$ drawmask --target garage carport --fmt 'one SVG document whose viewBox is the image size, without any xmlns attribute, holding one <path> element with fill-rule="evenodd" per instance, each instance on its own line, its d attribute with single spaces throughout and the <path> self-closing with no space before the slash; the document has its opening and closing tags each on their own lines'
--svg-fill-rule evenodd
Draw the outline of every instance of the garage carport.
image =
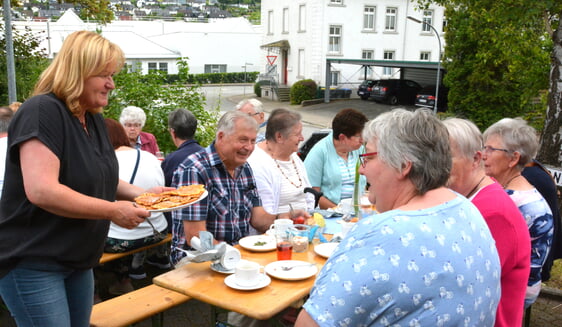
<svg viewBox="0 0 562 327">
<path fill-rule="evenodd" d="M 361 65 L 364 69 L 364 79 L 367 79 L 368 68 L 372 66 L 391 67 L 400 69 L 400 79 L 411 79 L 423 85 L 432 85 L 436 84 L 438 62 L 420 61 L 407 61 L 385 60 L 353 59 L 326 58 L 326 64 L 325 79 L 326 90 L 330 90 L 330 75 L 332 64 L 340 64 Z M 330 92 L 324 92 L 324 102 L 327 103 L 330 101 Z M 443 70 L 441 67 L 441 75 L 440 79 L 442 80 Z"/>
</svg>

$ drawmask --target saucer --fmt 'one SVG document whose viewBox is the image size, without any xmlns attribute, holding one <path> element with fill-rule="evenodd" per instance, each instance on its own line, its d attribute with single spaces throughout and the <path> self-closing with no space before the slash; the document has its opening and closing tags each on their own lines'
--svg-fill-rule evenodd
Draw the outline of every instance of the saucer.
<svg viewBox="0 0 562 327">
<path fill-rule="evenodd" d="M 320 256 L 327 258 L 332 254 L 335 249 L 339 244 L 340 243 L 322 243 L 314 246 L 314 252 Z"/>
<path fill-rule="evenodd" d="M 255 290 L 263 288 L 267 286 L 271 283 L 271 278 L 268 276 L 264 274 L 260 274 L 259 281 L 256 285 L 250 286 L 242 286 L 237 284 L 235 278 L 236 278 L 234 274 L 227 276 L 224 280 L 225 284 L 229 287 L 239 290 Z"/>
<path fill-rule="evenodd" d="M 210 265 L 211 270 L 212 270 L 219 273 L 226 274 L 232 274 L 236 271 L 233 269 L 229 269 L 231 270 L 226 269 L 221 265 L 217 263 L 214 263 Z"/>
</svg>

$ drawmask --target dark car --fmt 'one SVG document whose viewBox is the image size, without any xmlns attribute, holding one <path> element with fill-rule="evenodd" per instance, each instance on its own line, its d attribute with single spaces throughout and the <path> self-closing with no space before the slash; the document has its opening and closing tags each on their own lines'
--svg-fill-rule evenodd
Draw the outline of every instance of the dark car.
<svg viewBox="0 0 562 327">
<path fill-rule="evenodd" d="M 297 153 L 301 159 L 302 160 L 304 161 L 307 155 L 313 146 L 319 141 L 328 135 L 331 131 L 331 129 L 322 129 L 312 133 L 310 137 L 305 141 L 301 144 Z"/>
<path fill-rule="evenodd" d="M 401 104 L 414 104 L 416 95 L 423 87 L 415 81 L 403 79 L 389 79 L 387 80 L 380 80 L 375 84 L 372 87 L 370 94 L 371 97 L 380 102 L 385 102 L 392 105 Z"/>
<path fill-rule="evenodd" d="M 416 98 L 415 105 L 419 107 L 424 107 L 428 108 L 432 110 L 434 109 L 436 97 L 435 98 L 436 90 L 436 85 L 429 85 L 431 86 L 426 86 L 421 90 L 417 93 Z M 440 84 L 439 89 L 439 96 L 437 100 L 437 110 L 440 112 L 446 112 L 448 105 L 448 88 Z"/>
<path fill-rule="evenodd" d="M 359 97 L 363 100 L 367 100 L 370 96 L 370 92 L 372 91 L 372 86 L 376 84 L 379 80 L 365 80 L 359 85 L 357 93 Z"/>
</svg>

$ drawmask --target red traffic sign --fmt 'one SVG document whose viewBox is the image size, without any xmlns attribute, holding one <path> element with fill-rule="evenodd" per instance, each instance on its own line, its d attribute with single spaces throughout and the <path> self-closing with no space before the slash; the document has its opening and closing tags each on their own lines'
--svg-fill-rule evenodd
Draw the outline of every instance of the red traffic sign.
<svg viewBox="0 0 562 327">
<path fill-rule="evenodd" d="M 269 64 L 269 65 L 273 65 L 277 58 L 277 56 L 271 55 L 267 55 L 266 57 Z"/>
</svg>

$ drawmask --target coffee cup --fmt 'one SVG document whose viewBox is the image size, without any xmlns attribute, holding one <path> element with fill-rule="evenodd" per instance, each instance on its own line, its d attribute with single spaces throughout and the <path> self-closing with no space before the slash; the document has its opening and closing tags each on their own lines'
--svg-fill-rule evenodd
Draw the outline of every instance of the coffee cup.
<svg viewBox="0 0 562 327">
<path fill-rule="evenodd" d="M 274 234 L 279 233 L 284 234 L 287 232 L 288 228 L 292 226 L 294 224 L 293 220 L 289 219 L 276 219 L 272 225 L 270 227 L 268 231 L 268 234 Z"/>
<path fill-rule="evenodd" d="M 235 282 L 239 285 L 245 287 L 249 287 L 257 285 L 260 281 L 260 277 L 264 274 L 260 271 L 264 268 L 256 262 L 245 260 L 241 260 L 236 264 L 235 271 Z"/>
</svg>

